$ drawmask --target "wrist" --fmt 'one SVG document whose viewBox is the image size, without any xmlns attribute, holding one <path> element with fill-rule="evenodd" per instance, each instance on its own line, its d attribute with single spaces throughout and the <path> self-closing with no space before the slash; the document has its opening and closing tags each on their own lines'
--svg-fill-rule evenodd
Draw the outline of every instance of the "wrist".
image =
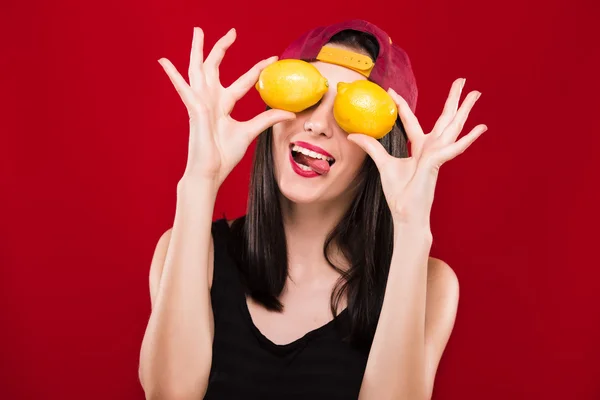
<svg viewBox="0 0 600 400">
<path fill-rule="evenodd" d="M 394 217 L 393 220 L 394 231 L 396 236 L 409 237 L 413 239 L 418 240 L 425 244 L 431 244 L 433 240 L 433 236 L 429 222 L 412 220 L 404 218 L 398 218 Z"/>
<path fill-rule="evenodd" d="M 214 197 L 217 195 L 220 185 L 216 180 L 191 174 L 184 174 L 177 185 L 177 195 L 206 195 Z"/>
</svg>

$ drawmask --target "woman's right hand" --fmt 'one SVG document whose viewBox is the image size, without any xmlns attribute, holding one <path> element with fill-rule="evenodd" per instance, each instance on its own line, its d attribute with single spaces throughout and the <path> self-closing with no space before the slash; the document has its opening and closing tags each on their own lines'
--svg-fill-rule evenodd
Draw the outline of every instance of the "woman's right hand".
<svg viewBox="0 0 600 400">
<path fill-rule="evenodd" d="M 227 176 L 242 158 L 251 142 L 264 130 L 277 123 L 295 118 L 295 114 L 287 111 L 272 109 L 263 112 L 250 120 L 241 122 L 233 119 L 230 114 L 236 102 L 244 96 L 257 82 L 261 71 L 267 66 L 277 60 L 276 56 L 260 61 L 227 88 L 221 85 L 219 77 L 219 66 L 227 50 L 236 39 L 236 31 L 232 29 L 217 41 L 206 60 L 203 56 L 204 34 L 200 28 L 194 27 L 194 32 L 188 72 L 190 84 L 188 84 L 169 60 L 163 57 L 159 60 L 185 105 L 188 111 L 190 122 L 190 131 L 188 157 L 184 177 L 191 177 L 185 181 L 207 180 L 218 189 Z"/>
</svg>

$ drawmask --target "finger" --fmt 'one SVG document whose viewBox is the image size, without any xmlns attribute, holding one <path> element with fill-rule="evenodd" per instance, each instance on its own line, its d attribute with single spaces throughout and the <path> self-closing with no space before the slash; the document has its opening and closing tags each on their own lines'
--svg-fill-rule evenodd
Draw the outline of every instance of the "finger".
<svg viewBox="0 0 600 400">
<path fill-rule="evenodd" d="M 424 134 L 422 129 L 416 117 L 412 112 L 407 102 L 397 93 L 391 88 L 387 91 L 392 97 L 396 104 L 398 108 L 398 113 L 405 129 L 407 136 L 410 141 L 414 143 L 418 141 Z"/>
<path fill-rule="evenodd" d="M 447 146 L 440 151 L 440 155 L 444 162 L 448 161 L 463 153 L 466 149 L 488 129 L 486 125 L 482 124 L 483 125 L 479 125 L 472 129 L 470 133 L 464 136 L 459 140 Z"/>
<path fill-rule="evenodd" d="M 432 131 L 434 134 L 440 135 L 446 127 L 452 120 L 456 114 L 461 95 L 466 79 L 462 78 L 454 81 L 452 86 L 448 97 L 445 103 L 442 114 L 436 122 Z"/>
<path fill-rule="evenodd" d="M 267 59 L 261 61 L 256 64 L 249 70 L 241 76 L 233 83 L 227 88 L 228 92 L 232 95 L 234 102 L 236 102 L 242 98 L 256 83 L 260 75 L 261 71 L 269 65 L 276 61 L 278 58 L 276 55 Z"/>
<path fill-rule="evenodd" d="M 266 129 L 280 122 L 288 121 L 296 118 L 296 114 L 292 112 L 276 109 L 270 109 L 259 114 L 250 120 L 246 121 L 247 128 L 246 130 L 249 136 L 250 142 Z"/>
<path fill-rule="evenodd" d="M 182 100 L 186 106 L 190 110 L 193 104 L 193 93 L 191 89 L 185 80 L 180 74 L 175 67 L 167 58 L 162 58 L 158 60 L 161 65 L 171 81 Z"/>
<path fill-rule="evenodd" d="M 202 75 L 203 52 L 204 38 L 204 33 L 200 27 L 194 27 L 193 32 L 193 36 L 188 73 L 190 85 L 194 90 L 201 88 L 204 83 L 204 79 Z"/>
<path fill-rule="evenodd" d="M 380 172 L 387 161 L 388 162 L 392 157 L 383 146 L 382 144 L 373 137 L 358 133 L 359 134 L 349 134 L 347 137 L 348 140 L 354 143 L 364 150 L 373 160 Z"/>
<path fill-rule="evenodd" d="M 470 112 L 475 103 L 478 99 L 481 93 L 477 91 L 474 91 L 469 93 L 461 105 L 456 114 L 452 120 L 444 129 L 440 136 L 445 138 L 445 142 L 450 143 L 454 142 L 459 135 L 462 130 Z"/>
<path fill-rule="evenodd" d="M 236 37 L 236 32 L 235 28 L 232 28 L 222 37 L 216 42 L 206 59 L 204 65 L 204 70 L 206 74 L 207 82 L 218 82 L 219 78 L 219 67 L 227 49 L 232 45 Z"/>
</svg>

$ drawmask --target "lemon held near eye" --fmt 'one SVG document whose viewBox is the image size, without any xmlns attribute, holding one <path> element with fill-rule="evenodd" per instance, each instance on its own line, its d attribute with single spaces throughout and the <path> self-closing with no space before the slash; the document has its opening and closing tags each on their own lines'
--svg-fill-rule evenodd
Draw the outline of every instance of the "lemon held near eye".
<svg viewBox="0 0 600 400">
<path fill-rule="evenodd" d="M 333 109 L 334 117 L 341 128 L 348 133 L 361 133 L 379 139 L 391 131 L 397 118 L 398 113 L 396 104 L 389 94 L 380 86 L 370 81 L 364 80 L 359 80 L 351 83 L 340 82 L 337 86 L 337 95 L 335 99 Z"/>
<path fill-rule="evenodd" d="M 261 71 L 258 81 L 255 86 L 262 99 L 269 107 L 294 112 L 300 112 L 314 105 L 321 99 L 328 89 L 328 81 L 315 66 L 302 60 L 290 59 L 279 60 L 269 65 Z"/>
</svg>

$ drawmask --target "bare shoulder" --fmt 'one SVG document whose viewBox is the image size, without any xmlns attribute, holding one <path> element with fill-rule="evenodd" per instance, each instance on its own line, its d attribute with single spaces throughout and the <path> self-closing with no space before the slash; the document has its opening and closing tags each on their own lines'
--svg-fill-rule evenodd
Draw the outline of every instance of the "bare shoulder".
<svg viewBox="0 0 600 400">
<path fill-rule="evenodd" d="M 442 324 L 453 324 L 458 305 L 459 295 L 459 283 L 458 278 L 455 272 L 447 263 L 440 259 L 429 256 L 428 263 L 427 283 L 426 306 L 426 312 L 431 318 L 428 322 L 433 325 Z"/>
<path fill-rule="evenodd" d="M 456 319 L 459 297 L 459 284 L 457 276 L 453 269 L 445 262 L 439 259 L 429 256 L 428 267 L 426 297 L 426 341 L 428 345 L 436 348 L 439 357 L 448 340 Z"/>
<path fill-rule="evenodd" d="M 433 257 L 429 257 L 428 262 L 428 291 L 432 290 L 434 292 L 439 295 L 445 296 L 452 295 L 458 295 L 459 285 L 458 277 L 455 272 L 450 266 L 449 264 L 440 259 Z"/>
<path fill-rule="evenodd" d="M 435 378 L 437 368 L 443 353 L 453 330 L 457 313 L 459 297 L 459 285 L 457 276 L 453 269 L 445 262 L 439 259 L 429 256 L 428 265 L 425 320 L 425 343 L 427 354 L 427 358 L 428 376 L 432 385 Z"/>
<path fill-rule="evenodd" d="M 172 228 L 169 228 L 160 236 L 155 246 L 154 252 L 152 257 L 149 274 L 149 284 L 151 304 L 153 307 L 155 300 L 157 294 L 162 272 L 171 238 Z"/>
<path fill-rule="evenodd" d="M 149 274 L 149 280 L 151 304 L 153 305 L 157 294 L 169 246 L 171 241 L 172 227 L 164 232 L 157 241 L 151 263 Z M 208 267 L 209 289 L 212 285 L 214 271 L 214 242 L 211 234 L 209 250 L 209 263 Z M 230 227 L 234 220 L 233 220 L 227 222 Z"/>
</svg>

